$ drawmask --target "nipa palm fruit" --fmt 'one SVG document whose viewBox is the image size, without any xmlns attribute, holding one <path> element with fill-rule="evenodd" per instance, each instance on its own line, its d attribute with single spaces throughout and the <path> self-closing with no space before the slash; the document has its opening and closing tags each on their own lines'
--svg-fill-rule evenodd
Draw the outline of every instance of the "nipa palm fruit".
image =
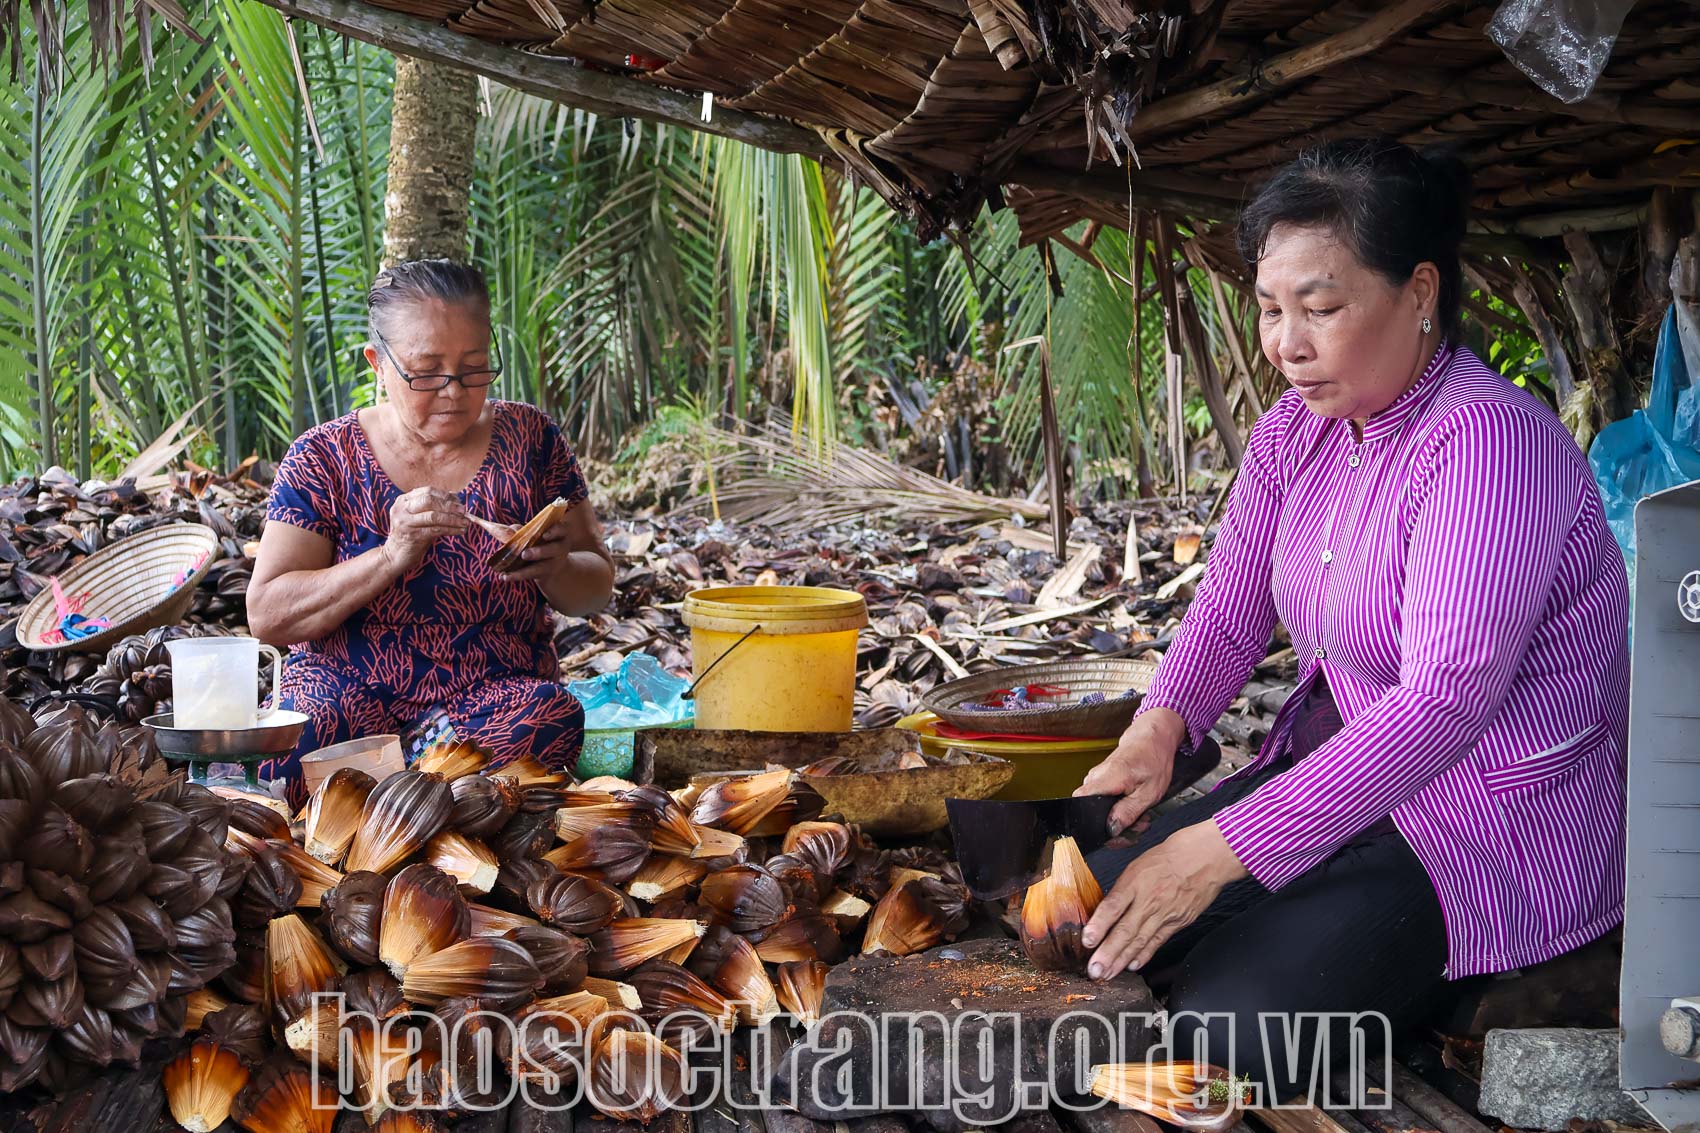
<svg viewBox="0 0 1700 1133">
<path fill-rule="evenodd" d="M 965 901 L 944 882 L 925 875 L 909 879 L 885 894 L 869 915 L 862 948 L 864 954 L 885 951 L 901 957 L 934 947 L 964 929 L 967 924 Z"/>
<path fill-rule="evenodd" d="M 276 1025 L 280 1031 L 307 1011 L 315 995 L 334 991 L 344 968 L 316 931 L 296 913 L 273 919 L 266 929 L 267 995 Z"/>
<path fill-rule="evenodd" d="M 609 826 L 628 826 L 641 834 L 647 845 L 651 836 L 656 817 L 653 809 L 637 801 L 618 800 L 593 805 L 561 807 L 554 812 L 554 829 L 557 838 L 566 843 L 599 828 Z"/>
<path fill-rule="evenodd" d="M 471 838 L 485 839 L 497 834 L 519 809 L 521 794 L 516 781 L 505 776 L 470 775 L 455 779 L 450 784 L 453 805 L 448 823 L 449 828 Z"/>
<path fill-rule="evenodd" d="M 405 999 L 398 981 L 382 968 L 367 968 L 344 977 L 341 987 L 348 1014 L 364 1013 L 379 1021 L 408 1013 L 412 1009 Z"/>
<path fill-rule="evenodd" d="M 796 857 L 810 867 L 829 889 L 838 872 L 847 864 L 851 851 L 851 834 L 847 827 L 838 822 L 806 821 L 793 826 L 785 832 L 782 844 L 782 853 Z"/>
<path fill-rule="evenodd" d="M 503 936 L 515 928 L 536 926 L 539 922 L 524 915 L 474 902 L 467 902 L 471 935 L 475 937 L 492 937 Z"/>
<path fill-rule="evenodd" d="M 1083 945 L 1081 937 L 1086 924 L 1102 899 L 1102 892 L 1072 837 L 1063 837 L 1054 842 L 1050 874 L 1028 887 L 1022 903 L 1020 919 L 1020 939 L 1027 958 L 1036 968 L 1059 971 L 1083 972 L 1092 951 Z"/>
<path fill-rule="evenodd" d="M 572 506 L 563 498 L 558 498 L 547 505 L 523 525 L 516 529 L 487 560 L 487 566 L 493 573 L 502 574 L 518 569 L 523 563 L 523 553 L 534 546 L 543 535 L 565 516 Z"/>
<path fill-rule="evenodd" d="M 401 982 L 404 998 L 415 1005 L 429 1007 L 451 998 L 469 997 L 481 1000 L 494 1011 L 523 1002 L 543 986 L 544 980 L 536 965 L 524 948 L 510 940 L 499 937 L 473 937 L 412 962 Z"/>
<path fill-rule="evenodd" d="M 279 1055 L 264 1064 L 238 1096 L 231 1110 L 231 1116 L 250 1133 L 331 1133 L 339 1108 L 328 1105 L 315 1105 L 310 1075 L 307 1068 Z"/>
<path fill-rule="evenodd" d="M 382 905 L 378 954 L 380 959 L 398 980 L 404 979 L 410 965 L 422 958 L 467 938 L 470 934 L 470 914 L 453 878 L 432 864 L 416 863 L 404 868 L 389 881 Z"/>
<path fill-rule="evenodd" d="M 362 1113 L 368 1124 L 375 1124 L 392 1107 L 393 1089 L 407 1076 L 411 1063 L 411 1050 L 405 1027 L 356 1019 L 348 1026 L 347 1053 L 355 1086 L 352 1102 Z"/>
<path fill-rule="evenodd" d="M 434 742 L 420 756 L 413 766 L 415 770 L 434 773 L 451 782 L 459 778 L 477 774 L 487 767 L 492 756 L 490 751 L 469 740 L 456 740 Z"/>
<path fill-rule="evenodd" d="M 814 960 L 806 960 L 779 964 L 775 973 L 775 985 L 779 1003 L 806 1027 L 812 1027 L 819 1021 L 827 976 L 830 970 L 827 964 Z"/>
<path fill-rule="evenodd" d="M 736 1004 L 740 1018 L 749 1025 L 760 1027 L 778 1016 L 780 1010 L 775 988 L 762 961 L 751 944 L 741 937 L 734 936 L 727 943 L 718 962 L 709 977 L 709 982 L 722 994 Z"/>
<path fill-rule="evenodd" d="M 829 963 L 836 962 L 843 953 L 843 944 L 832 921 L 824 916 L 814 914 L 793 917 L 761 932 L 749 935 L 762 961 L 775 964 L 807 960 L 821 960 Z"/>
<path fill-rule="evenodd" d="M 303 888 L 301 878 L 274 846 L 261 844 L 247 859 L 248 864 L 242 886 L 231 905 L 235 924 L 244 928 L 263 928 L 272 918 L 287 914 L 301 898 Z"/>
<path fill-rule="evenodd" d="M 304 814 L 304 848 L 308 854 L 327 865 L 336 866 L 341 860 L 355 837 L 366 799 L 377 785 L 372 775 L 356 768 L 340 768 L 320 783 L 309 799 Z"/>
<path fill-rule="evenodd" d="M 542 1094 L 559 1093 L 577 1080 L 582 1064 L 585 1045 L 593 1023 L 610 1009 L 608 1002 L 598 995 L 582 991 L 535 1001 L 514 1016 L 515 1030 L 503 1034 L 509 1072 L 515 1080 L 530 1079 L 536 1084 L 531 1088 Z"/>
<path fill-rule="evenodd" d="M 347 872 L 362 870 L 386 873 L 419 850 L 446 825 L 453 803 L 452 792 L 440 776 L 422 772 L 406 770 L 393 773 L 375 787 L 364 803 L 359 826 L 345 860 Z"/>
<path fill-rule="evenodd" d="M 687 1013 L 705 1019 L 713 1029 L 728 1033 L 736 1027 L 739 1013 L 735 1003 L 688 970 L 677 964 L 662 960 L 651 960 L 628 976 L 628 981 L 637 991 L 642 1004 L 640 1014 L 649 1022 L 656 1025 L 675 1013 Z"/>
<path fill-rule="evenodd" d="M 615 920 L 592 936 L 588 970 L 599 976 L 623 976 L 651 959 L 668 958 L 681 963 L 707 931 L 707 925 L 691 920 L 647 918 L 623 918 Z"/>
<path fill-rule="evenodd" d="M 710 874 L 702 882 L 699 899 L 702 905 L 710 910 L 716 923 L 725 925 L 736 933 L 753 932 L 766 929 L 786 919 L 793 910 L 779 881 L 763 868 L 750 865 L 739 865 Z"/>
<path fill-rule="evenodd" d="M 446 830 L 434 837 L 425 848 L 425 860 L 454 878 L 463 891 L 476 895 L 488 894 L 493 887 L 499 874 L 499 863 L 493 851 L 483 843 L 458 832 Z"/>
<path fill-rule="evenodd" d="M 561 994 L 579 988 L 588 972 L 588 945 L 582 938 L 542 925 L 516 927 L 505 933 L 504 937 L 521 946 L 532 958 L 545 982 L 544 991 L 551 994 Z"/>
<path fill-rule="evenodd" d="M 742 836 L 751 834 L 768 814 L 776 809 L 788 796 L 793 775 L 789 770 L 781 769 L 769 772 L 727 778 L 710 784 L 697 799 L 690 816 L 693 823 L 724 830 Z"/>
<path fill-rule="evenodd" d="M 286 862 L 297 874 L 301 881 L 302 891 L 297 903 L 298 908 L 319 909 L 325 892 L 339 884 L 344 876 L 341 872 L 306 853 L 302 848 L 291 842 L 281 841 L 272 841 L 267 843 L 275 848 Z"/>
<path fill-rule="evenodd" d="M 647 1125 L 663 1112 L 678 1106 L 683 1097 L 684 1060 L 678 1051 L 651 1033 L 609 1027 L 592 1049 L 590 1057 L 590 1082 L 587 1094 L 594 1107 L 609 1117 Z"/>
<path fill-rule="evenodd" d="M 632 825 L 606 825 L 589 830 L 558 848 L 543 855 L 543 860 L 563 871 L 594 874 L 613 884 L 620 884 L 636 874 L 650 854 L 648 831 Z"/>
<path fill-rule="evenodd" d="M 211 1133 L 229 1118 L 234 1102 L 249 1080 L 251 1073 L 234 1051 L 208 1040 L 197 1041 L 164 1068 L 162 1077 L 167 1100 L 174 1120 L 188 1133 Z"/>
<path fill-rule="evenodd" d="M 389 882 L 383 875 L 368 870 L 347 873 L 340 882 L 321 897 L 322 916 L 319 922 L 326 936 L 338 952 L 354 963 L 364 965 L 377 964 L 383 902 Z"/>
<path fill-rule="evenodd" d="M 202 988 L 187 995 L 186 1026 L 191 1030 L 199 1030 L 207 1016 L 231 1006 L 230 1001 L 211 989 Z"/>
<path fill-rule="evenodd" d="M 641 869 L 626 882 L 624 888 L 634 899 L 653 902 L 684 894 L 703 879 L 707 873 L 707 863 L 665 853 L 655 853 L 650 856 Z"/>
<path fill-rule="evenodd" d="M 621 801 L 637 803 L 649 809 L 653 816 L 651 836 L 652 847 L 656 853 L 689 856 L 700 844 L 701 838 L 686 809 L 667 792 L 653 785 L 642 785 L 620 793 L 617 797 Z"/>
</svg>

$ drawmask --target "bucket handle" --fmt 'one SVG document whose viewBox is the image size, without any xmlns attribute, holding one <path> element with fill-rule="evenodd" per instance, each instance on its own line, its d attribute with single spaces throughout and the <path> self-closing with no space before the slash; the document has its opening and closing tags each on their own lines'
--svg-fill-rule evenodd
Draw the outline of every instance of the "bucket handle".
<svg viewBox="0 0 1700 1133">
<path fill-rule="evenodd" d="M 681 700 L 693 700 L 696 689 L 713 671 L 717 666 L 729 656 L 751 636 L 758 632 L 762 627 L 758 624 L 753 626 L 709 665 L 707 669 L 693 681 L 689 687 L 681 696 Z"/>
</svg>

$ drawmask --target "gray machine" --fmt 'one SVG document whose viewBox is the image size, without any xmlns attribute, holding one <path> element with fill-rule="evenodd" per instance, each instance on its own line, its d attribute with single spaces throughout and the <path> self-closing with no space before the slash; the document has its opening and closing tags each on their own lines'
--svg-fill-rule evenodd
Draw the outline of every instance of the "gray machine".
<svg viewBox="0 0 1700 1133">
<path fill-rule="evenodd" d="M 1700 1132 L 1700 962 L 1700 480 L 1642 499 L 1635 510 L 1636 560 L 1629 743 L 1627 882 L 1620 1006 L 1622 1086 L 1670 1133 Z"/>
</svg>

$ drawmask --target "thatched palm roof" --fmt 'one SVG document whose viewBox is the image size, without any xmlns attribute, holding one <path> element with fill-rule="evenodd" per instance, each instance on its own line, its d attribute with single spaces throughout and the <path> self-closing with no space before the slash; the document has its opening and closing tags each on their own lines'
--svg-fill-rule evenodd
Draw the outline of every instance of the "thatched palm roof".
<svg viewBox="0 0 1700 1133">
<path fill-rule="evenodd" d="M 1640 0 L 1592 97 L 1568 106 L 1540 91 L 1483 33 L 1496 0 L 1396 0 L 1386 4 L 1294 0 L 784 0 L 266 0 L 277 7 L 405 52 L 457 61 L 511 83 L 600 110 L 703 124 L 704 93 L 713 96 L 708 127 L 768 146 L 832 156 L 929 230 L 971 216 L 987 198 L 1017 207 L 1030 238 L 1053 235 L 1083 216 L 1125 224 L 1131 207 L 1156 207 L 1204 219 L 1229 217 L 1258 177 L 1304 142 L 1330 134 L 1382 131 L 1416 142 L 1454 142 L 1476 171 L 1478 216 L 1484 231 L 1552 235 L 1566 227 L 1624 227 L 1645 207 L 1650 187 L 1700 184 L 1700 7 L 1678 0 Z"/>
</svg>

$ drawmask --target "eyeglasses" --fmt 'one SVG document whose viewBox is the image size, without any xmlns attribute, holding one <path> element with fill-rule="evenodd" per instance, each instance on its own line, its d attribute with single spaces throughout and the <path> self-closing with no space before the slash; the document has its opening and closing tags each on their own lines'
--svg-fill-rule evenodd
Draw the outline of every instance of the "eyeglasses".
<svg viewBox="0 0 1700 1133">
<path fill-rule="evenodd" d="M 382 336 L 374 332 L 373 336 L 392 366 L 412 390 L 422 392 L 440 391 L 452 382 L 458 382 L 466 389 L 484 388 L 493 383 L 500 375 L 502 368 L 499 356 L 492 344 L 491 355 L 494 360 L 489 368 L 462 374 L 409 374 L 401 365 L 393 352 Z"/>
</svg>

